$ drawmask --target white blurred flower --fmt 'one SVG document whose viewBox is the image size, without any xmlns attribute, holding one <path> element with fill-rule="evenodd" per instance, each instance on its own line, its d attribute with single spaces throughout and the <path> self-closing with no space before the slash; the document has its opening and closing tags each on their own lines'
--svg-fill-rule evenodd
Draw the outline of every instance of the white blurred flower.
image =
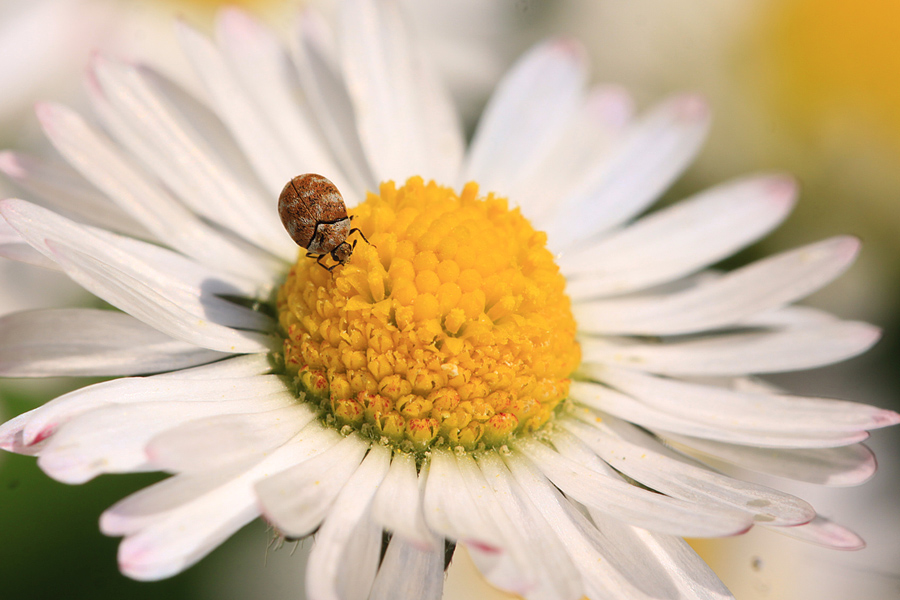
<svg viewBox="0 0 900 600">
<path fill-rule="evenodd" d="M 178 35 L 208 104 L 191 96 L 152 69 L 96 57 L 88 80 L 92 103 L 110 138 L 67 107 L 43 104 L 37 110 L 46 135 L 71 167 L 16 153 L 3 154 L 0 169 L 71 218 L 20 199 L 2 201 L 4 253 L 61 271 L 123 312 L 77 309 L 18 313 L 0 319 L 0 373 L 12 376 L 77 375 L 127 376 L 69 393 L 0 426 L 0 448 L 37 456 L 40 468 L 59 481 L 78 484 L 101 474 L 162 469 L 175 475 L 114 505 L 100 518 L 103 532 L 120 536 L 119 568 L 136 579 L 158 579 L 181 572 L 261 513 L 287 538 L 315 535 L 305 580 L 309 598 L 440 598 L 447 551 L 462 543 L 489 583 L 530 598 L 673 597 L 724 598 L 730 593 L 679 536 L 731 536 L 758 525 L 838 548 L 856 546 L 858 538 L 791 494 L 725 476 L 703 464 L 704 456 L 813 483 L 861 483 L 875 470 L 866 430 L 897 424 L 900 415 L 866 405 L 774 393 L 750 375 L 814 368 L 866 351 L 879 336 L 876 328 L 791 304 L 840 276 L 857 255 L 858 241 L 843 236 L 800 248 L 722 275 L 707 268 L 770 232 L 790 211 L 797 188 L 789 178 L 775 174 L 739 179 L 639 218 L 694 158 L 709 127 L 709 111 L 697 96 L 677 96 L 635 119 L 627 93 L 608 85 L 585 90 L 586 58 L 573 41 L 552 40 L 528 52 L 498 85 L 467 150 L 449 94 L 408 33 L 393 1 L 345 1 L 335 41 L 324 21 L 307 11 L 288 52 L 272 33 L 241 11 L 224 11 L 216 26 L 217 45 L 184 24 Z M 275 198 L 293 175 L 315 171 L 337 183 L 362 234 L 348 262 L 327 273 L 290 243 L 275 215 Z M 311 217 L 319 233 L 338 219 Z"/>
</svg>

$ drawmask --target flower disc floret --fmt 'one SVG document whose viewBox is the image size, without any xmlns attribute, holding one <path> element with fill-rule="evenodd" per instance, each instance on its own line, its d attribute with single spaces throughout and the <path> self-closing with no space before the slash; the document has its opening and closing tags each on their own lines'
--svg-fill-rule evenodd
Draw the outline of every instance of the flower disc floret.
<svg viewBox="0 0 900 600">
<path fill-rule="evenodd" d="M 389 439 L 401 448 L 422 451 L 435 445 L 471 449 L 504 445 L 513 435 L 534 431 L 548 423 L 569 389 L 569 378 L 582 358 L 564 279 L 546 246 L 546 234 L 536 231 L 517 209 L 510 210 L 505 199 L 493 196 L 479 197 L 477 183 L 468 183 L 460 193 L 414 176 L 398 189 L 389 181 L 352 211 L 353 223 L 372 244 L 359 240 L 349 262 L 330 273 L 302 252 L 278 295 L 277 307 L 284 338 L 284 364 L 306 399 L 321 405 L 326 420 L 342 428 L 349 426 L 369 436 Z"/>
</svg>

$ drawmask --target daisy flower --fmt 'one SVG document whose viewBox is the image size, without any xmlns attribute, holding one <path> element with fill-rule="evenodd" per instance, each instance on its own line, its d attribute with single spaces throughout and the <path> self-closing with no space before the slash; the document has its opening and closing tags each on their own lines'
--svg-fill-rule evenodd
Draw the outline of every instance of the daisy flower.
<svg viewBox="0 0 900 600">
<path fill-rule="evenodd" d="M 680 537 L 737 535 L 757 524 L 838 548 L 858 547 L 860 540 L 794 496 L 722 474 L 707 461 L 831 485 L 857 485 L 874 472 L 874 458 L 861 442 L 871 429 L 898 423 L 898 414 L 851 402 L 789 396 L 750 375 L 817 367 L 857 355 L 876 341 L 878 329 L 790 304 L 830 282 L 852 262 L 859 244 L 852 238 L 829 239 L 722 274 L 707 267 L 766 234 L 786 216 L 797 190 L 789 178 L 770 174 L 731 182 L 639 219 L 641 214 L 690 163 L 708 128 L 709 112 L 700 98 L 681 95 L 634 119 L 626 93 L 614 87 L 585 88 L 585 61 L 578 45 L 562 39 L 543 43 L 521 59 L 499 85 L 467 150 L 452 104 L 391 1 L 349 0 L 342 7 L 336 41 L 316 15 L 305 13 L 289 49 L 241 11 L 222 12 L 214 43 L 183 24 L 178 33 L 206 97 L 196 98 L 150 69 L 97 57 L 88 82 L 100 128 L 61 105 L 42 104 L 37 111 L 45 132 L 68 165 L 13 153 L 0 156 L 2 170 L 59 211 L 16 199 L 2 201 L 4 253 L 61 271 L 120 311 L 77 309 L 18 313 L 1 319 L 0 373 L 15 376 L 73 375 L 127 376 L 78 389 L 0 427 L 0 448 L 33 456 L 50 477 L 79 484 L 100 474 L 160 470 L 174 475 L 115 504 L 100 517 L 103 533 L 124 537 L 117 557 L 123 574 L 149 580 L 172 576 L 193 564 L 260 514 L 286 539 L 315 535 L 307 572 L 308 598 L 440 598 L 446 561 L 462 543 L 489 583 L 528 598 L 724 598 L 730 593 Z M 289 239 L 277 217 L 276 202 L 287 181 L 307 171 L 325 175 L 341 191 L 353 219 L 346 265 L 324 258 L 325 269 Z"/>
</svg>

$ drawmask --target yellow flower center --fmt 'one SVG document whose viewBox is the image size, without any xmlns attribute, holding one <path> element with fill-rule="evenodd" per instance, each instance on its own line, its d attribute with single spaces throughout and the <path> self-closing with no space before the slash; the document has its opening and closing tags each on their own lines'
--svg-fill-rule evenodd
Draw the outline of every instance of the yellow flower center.
<svg viewBox="0 0 900 600">
<path fill-rule="evenodd" d="M 421 452 L 433 446 L 476 448 L 501 446 L 513 435 L 533 431 L 548 423 L 569 389 L 569 376 L 580 363 L 580 348 L 575 340 L 576 326 L 565 291 L 565 281 L 546 246 L 546 234 L 534 230 L 518 209 L 510 210 L 504 198 L 478 196 L 478 185 L 469 182 L 458 196 L 452 189 L 414 177 L 398 190 L 391 181 L 349 213 L 370 244 L 353 232 L 347 242 L 358 241 L 350 260 L 330 273 L 302 252 L 277 297 L 278 318 L 283 329 L 285 366 L 307 401 L 319 403 L 328 422 L 342 428 L 349 426 L 368 436 L 388 439 L 401 448 Z"/>
</svg>

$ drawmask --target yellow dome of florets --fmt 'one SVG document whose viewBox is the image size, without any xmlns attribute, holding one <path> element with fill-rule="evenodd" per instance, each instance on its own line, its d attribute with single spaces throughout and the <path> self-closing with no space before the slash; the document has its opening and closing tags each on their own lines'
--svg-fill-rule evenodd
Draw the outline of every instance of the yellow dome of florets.
<svg viewBox="0 0 900 600">
<path fill-rule="evenodd" d="M 371 245 L 359 239 L 350 261 L 329 273 L 303 252 L 278 294 L 277 306 L 283 333 L 285 366 L 309 401 L 320 403 L 328 420 L 341 427 L 350 426 L 367 435 L 387 438 L 404 449 L 423 451 L 434 445 L 471 449 L 500 446 L 516 433 L 533 431 L 546 424 L 568 392 L 569 376 L 580 363 L 580 349 L 575 340 L 576 326 L 565 291 L 565 281 L 546 246 L 546 234 L 534 230 L 517 209 L 510 210 L 505 199 L 494 197 L 478 198 L 478 185 L 469 182 L 459 196 L 451 189 L 414 177 L 398 190 L 392 181 L 381 185 L 379 195 L 372 194 L 350 214 Z"/>
</svg>

